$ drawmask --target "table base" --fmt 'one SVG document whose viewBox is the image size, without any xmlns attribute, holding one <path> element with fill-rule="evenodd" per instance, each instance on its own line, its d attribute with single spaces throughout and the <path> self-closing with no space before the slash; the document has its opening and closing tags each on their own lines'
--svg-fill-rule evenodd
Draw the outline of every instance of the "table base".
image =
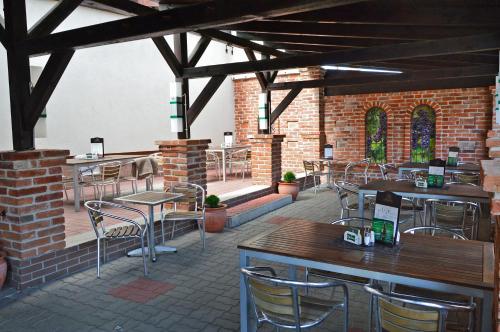
<svg viewBox="0 0 500 332">
<path fill-rule="evenodd" d="M 177 253 L 177 248 L 173 247 L 165 246 L 155 246 L 155 254 L 172 253 Z M 138 248 L 128 252 L 127 255 L 129 257 L 140 257 L 142 256 L 142 252 L 141 248 Z M 145 255 L 149 257 L 149 248 L 145 246 L 144 251 L 145 249 Z M 156 258 L 153 258 L 153 261 L 156 261 Z"/>
</svg>

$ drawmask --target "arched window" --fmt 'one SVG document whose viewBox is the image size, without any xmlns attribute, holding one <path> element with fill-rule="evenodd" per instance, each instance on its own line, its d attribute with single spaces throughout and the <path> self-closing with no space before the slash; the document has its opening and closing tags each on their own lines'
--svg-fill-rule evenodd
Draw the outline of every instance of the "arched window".
<svg viewBox="0 0 500 332">
<path fill-rule="evenodd" d="M 367 111 L 365 120 L 366 136 L 366 157 L 370 159 L 373 163 L 386 163 L 387 129 L 387 116 L 385 111 L 379 107 L 372 107 Z"/>
<path fill-rule="evenodd" d="M 413 110 L 411 120 L 411 162 L 426 163 L 435 158 L 436 132 L 436 115 L 434 109 L 428 105 L 423 104 L 418 106 Z"/>
</svg>

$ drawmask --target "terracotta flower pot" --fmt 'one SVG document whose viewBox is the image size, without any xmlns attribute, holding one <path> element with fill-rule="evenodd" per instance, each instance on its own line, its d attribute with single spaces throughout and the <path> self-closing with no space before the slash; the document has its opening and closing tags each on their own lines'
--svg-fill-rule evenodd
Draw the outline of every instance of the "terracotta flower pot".
<svg viewBox="0 0 500 332">
<path fill-rule="evenodd" d="M 223 231 L 226 223 L 227 215 L 227 205 L 221 203 L 218 208 L 213 208 L 205 207 L 205 228 L 206 232 L 213 233 L 219 233 Z"/>
<path fill-rule="evenodd" d="M 1 290 L 5 282 L 7 273 L 7 261 L 5 260 L 6 254 L 4 251 L 0 251 L 0 288 Z"/>
<path fill-rule="evenodd" d="M 295 201 L 299 192 L 299 183 L 295 182 L 287 183 L 289 182 L 278 182 L 278 192 L 281 194 L 289 194 L 292 196 L 292 200 Z"/>
</svg>

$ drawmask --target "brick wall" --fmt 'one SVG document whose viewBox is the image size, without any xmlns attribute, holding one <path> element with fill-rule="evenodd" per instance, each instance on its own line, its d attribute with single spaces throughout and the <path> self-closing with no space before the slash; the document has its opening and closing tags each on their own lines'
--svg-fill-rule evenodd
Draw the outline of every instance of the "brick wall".
<svg viewBox="0 0 500 332">
<path fill-rule="evenodd" d="M 261 134 L 255 136 L 249 140 L 251 145 L 252 152 L 251 156 L 252 160 L 251 162 L 252 168 L 252 183 L 255 185 L 265 185 L 275 187 L 276 183 L 281 179 L 282 173 L 282 158 L 283 154 L 282 149 L 282 143 L 285 135 Z"/>
<path fill-rule="evenodd" d="M 410 150 L 410 117 L 414 107 L 422 103 L 427 103 L 435 109 L 436 113 L 437 138 L 436 157 L 445 158 L 449 146 L 458 146 L 462 142 L 474 142 L 474 149 L 461 152 L 461 161 L 477 161 L 488 157 L 485 142 L 486 135 L 492 124 L 492 98 L 491 87 L 478 88 L 449 89 L 403 92 L 324 97 L 321 89 L 304 89 L 283 113 L 273 126 L 273 134 L 286 134 L 283 146 L 283 170 L 302 171 L 302 160 L 321 156 L 323 143 L 330 143 L 334 145 L 335 157 L 342 160 L 359 160 L 365 158 L 365 113 L 371 106 L 379 106 L 385 109 L 388 115 L 388 161 L 398 163 L 409 160 Z M 260 88 L 255 78 L 234 80 L 235 102 L 235 123 L 237 140 L 247 143 L 247 135 L 257 134 L 257 100 Z M 315 68 L 300 69 L 299 74 L 277 76 L 277 81 L 294 81 L 319 78 L 323 73 Z M 272 109 L 274 109 L 288 91 L 272 91 Z"/>
</svg>

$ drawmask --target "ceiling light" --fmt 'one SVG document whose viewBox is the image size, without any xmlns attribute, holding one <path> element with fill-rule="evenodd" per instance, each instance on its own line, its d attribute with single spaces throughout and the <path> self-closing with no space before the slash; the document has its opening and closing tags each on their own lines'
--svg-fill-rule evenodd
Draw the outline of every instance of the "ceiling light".
<svg viewBox="0 0 500 332">
<path fill-rule="evenodd" d="M 388 70 L 371 68 L 367 68 L 351 67 L 343 66 L 325 65 L 327 66 L 322 66 L 323 69 L 329 70 L 350 71 L 366 72 L 379 73 L 386 73 L 401 74 L 402 72 L 403 71 Z"/>
</svg>

